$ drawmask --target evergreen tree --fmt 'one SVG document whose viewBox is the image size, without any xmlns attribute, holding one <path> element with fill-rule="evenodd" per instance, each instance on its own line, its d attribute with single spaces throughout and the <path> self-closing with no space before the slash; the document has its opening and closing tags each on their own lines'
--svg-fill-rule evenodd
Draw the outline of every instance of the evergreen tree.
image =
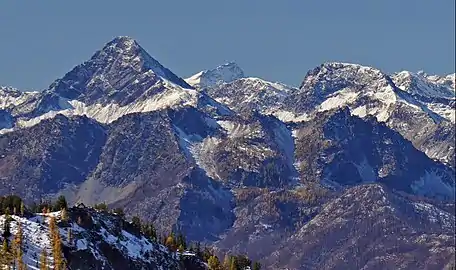
<svg viewBox="0 0 456 270">
<path fill-rule="evenodd" d="M 54 266 L 54 270 L 61 270 L 62 264 L 63 264 L 62 251 L 61 240 L 59 230 L 56 224 L 55 217 L 51 216 L 49 224 L 50 236 L 51 241 L 52 245 L 52 251 Z"/>
<path fill-rule="evenodd" d="M 223 263 L 223 268 L 227 270 L 231 269 L 230 268 L 231 262 L 231 256 L 227 254 L 226 253 Z"/>
<path fill-rule="evenodd" d="M 54 263 L 54 270 L 61 270 L 64 263 L 64 259 L 62 256 L 62 247 L 61 242 L 60 235 L 58 232 L 55 237 L 53 246 L 54 252 L 53 251 Z"/>
<path fill-rule="evenodd" d="M 67 236 L 67 240 L 70 246 L 74 245 L 72 244 L 73 240 L 72 233 L 72 229 L 70 228 L 68 228 Z"/>
<path fill-rule="evenodd" d="M 51 216 L 49 219 L 49 231 L 51 235 L 50 240 L 54 239 L 54 235 L 53 234 L 55 233 L 57 225 L 56 226 L 56 221 L 54 216 Z"/>
<path fill-rule="evenodd" d="M 47 253 L 45 249 L 43 249 L 40 257 L 40 270 L 47 270 L 49 269 L 48 264 L 47 257 Z"/>
<path fill-rule="evenodd" d="M 66 208 L 62 208 L 61 213 L 61 219 L 66 222 L 67 220 L 68 222 L 68 213 Z"/>
<path fill-rule="evenodd" d="M 148 229 L 147 235 L 153 240 L 157 240 L 157 233 L 155 228 L 153 224 L 149 224 Z"/>
<path fill-rule="evenodd" d="M 40 211 L 39 207 L 36 202 L 33 202 L 30 206 L 29 204 L 29 208 L 30 212 L 34 213 L 38 213 Z M 25 211 L 25 207 L 24 205 L 24 209 Z"/>
<path fill-rule="evenodd" d="M 25 206 L 23 202 L 21 202 L 20 208 L 20 212 L 21 216 L 24 216 L 25 210 Z"/>
<path fill-rule="evenodd" d="M 9 208 L 10 210 L 16 208 L 17 211 L 19 209 L 22 202 L 22 199 L 19 197 L 15 195 L 9 195 L 7 196 L 1 196 L 0 199 L 0 211 L 2 214 L 5 213 L 6 209 Z"/>
<path fill-rule="evenodd" d="M 251 261 L 247 256 L 243 255 L 238 255 L 237 257 L 236 255 L 237 267 L 243 269 L 244 269 L 248 267 L 251 267 Z"/>
<path fill-rule="evenodd" d="M 27 270 L 27 265 L 23 262 L 22 258 L 18 263 L 18 270 Z"/>
<path fill-rule="evenodd" d="M 108 207 L 107 207 L 106 203 L 98 203 L 100 204 L 95 204 L 94 207 L 94 209 L 104 212 L 107 212 L 108 211 Z"/>
<path fill-rule="evenodd" d="M 118 207 L 117 209 L 116 207 L 113 211 L 113 213 L 123 218 L 124 216 L 124 212 L 122 208 Z"/>
<path fill-rule="evenodd" d="M 187 248 L 186 240 L 184 235 L 181 233 L 179 233 L 177 237 L 177 241 L 176 242 L 178 243 L 176 243 L 178 247 L 182 247 L 182 250 L 186 250 Z"/>
<path fill-rule="evenodd" d="M 189 248 L 188 248 L 190 252 L 195 253 L 195 244 L 194 243 L 190 243 Z"/>
<path fill-rule="evenodd" d="M 6 237 L 3 241 L 2 247 L 2 251 L 3 253 L 7 253 L 8 251 L 8 247 L 9 249 L 8 245 L 8 241 L 7 243 Z"/>
<path fill-rule="evenodd" d="M 77 224 L 81 226 L 83 224 L 83 220 L 82 220 L 81 216 L 78 216 L 77 220 Z"/>
<path fill-rule="evenodd" d="M 62 194 L 61 197 L 60 195 L 54 205 L 54 211 L 59 211 L 63 209 L 67 209 L 68 207 L 66 199 Z"/>
<path fill-rule="evenodd" d="M 172 251 L 176 251 L 177 249 L 176 240 L 174 234 L 175 233 L 171 233 L 166 239 L 165 242 L 165 246 L 166 246 Z"/>
<path fill-rule="evenodd" d="M 16 241 L 15 239 L 11 242 L 11 246 L 9 252 L 9 261 L 11 262 L 12 268 L 12 269 L 16 269 L 17 253 Z"/>
<path fill-rule="evenodd" d="M 195 249 L 195 253 L 197 257 L 198 255 L 198 257 L 202 258 L 201 246 L 200 242 L 196 242 Z"/>
<path fill-rule="evenodd" d="M 253 270 L 260 270 L 261 268 L 261 264 L 259 262 L 255 262 L 253 265 Z"/>
<path fill-rule="evenodd" d="M 11 255 L 9 251 L 9 248 L 8 243 L 6 238 L 4 238 L 2 246 L 1 259 L 1 264 L 8 267 L 7 269 L 9 269 L 10 264 L 11 266 Z"/>
<path fill-rule="evenodd" d="M 133 216 L 132 221 L 132 223 L 133 227 L 134 227 L 139 230 L 141 229 L 141 221 L 139 217 L 137 216 Z"/>
<path fill-rule="evenodd" d="M 22 250 L 23 242 L 23 237 L 22 228 L 19 222 L 18 225 L 18 230 L 15 236 L 14 241 L 14 248 L 12 248 L 14 260 L 17 261 L 17 266 L 19 270 L 25 269 L 24 267 L 25 265 L 23 261 L 23 254 Z"/>
<path fill-rule="evenodd" d="M 166 234 L 162 234 L 160 237 L 160 242 L 164 245 L 166 245 L 167 235 Z"/>
<path fill-rule="evenodd" d="M 235 256 L 231 256 L 231 259 L 230 266 L 229 270 L 238 270 L 238 265 L 237 258 Z"/>
<path fill-rule="evenodd" d="M 201 258 L 204 260 L 202 261 L 206 261 L 207 262 L 208 260 L 213 254 L 212 250 L 205 246 L 203 252 L 202 250 L 202 254 Z"/>
<path fill-rule="evenodd" d="M 10 226 L 10 220 L 9 215 L 8 217 L 6 214 L 5 219 L 3 226 L 3 233 L 2 235 L 4 239 L 8 239 L 11 235 Z"/>
<path fill-rule="evenodd" d="M 208 265 L 210 270 L 220 270 L 222 269 L 221 266 L 220 262 L 217 256 L 213 255 L 209 257 L 208 261 Z"/>
</svg>

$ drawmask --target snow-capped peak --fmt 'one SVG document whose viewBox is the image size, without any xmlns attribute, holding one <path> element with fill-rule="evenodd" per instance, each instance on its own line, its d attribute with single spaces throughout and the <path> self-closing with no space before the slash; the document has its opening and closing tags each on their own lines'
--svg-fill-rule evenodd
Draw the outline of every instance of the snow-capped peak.
<svg viewBox="0 0 456 270">
<path fill-rule="evenodd" d="M 60 79 L 56 80 L 47 90 L 30 97 L 31 94 L 17 94 L 13 91 L 0 91 L 0 109 L 5 109 L 16 106 L 15 120 L 18 128 L 33 125 L 44 119 L 51 118 L 60 113 L 67 115 L 86 115 L 102 122 L 111 122 L 126 114 L 136 112 L 144 112 L 179 106 L 196 105 L 198 93 L 182 79 L 163 66 L 153 58 L 133 39 L 129 37 L 116 37 L 93 55 L 90 59 L 74 68 Z"/>
<path fill-rule="evenodd" d="M 133 102 L 145 96 L 150 97 L 150 92 L 152 88 L 160 88 L 168 82 L 179 87 L 187 89 L 193 88 L 179 77 L 163 66 L 146 52 L 134 39 L 127 37 L 116 37 L 93 55 L 92 58 L 82 64 L 77 66 L 62 78 L 56 81 L 50 86 L 49 90 L 61 97 L 72 100 L 78 100 L 88 104 L 101 103 L 105 104 L 114 102 L 120 105 L 125 105 Z M 151 92 L 156 94 L 161 91 L 156 90 Z"/>
<path fill-rule="evenodd" d="M 13 87 L 9 86 L 0 86 L 0 91 L 7 92 L 20 92 L 19 90 Z"/>
<path fill-rule="evenodd" d="M 229 62 L 219 66 L 213 69 L 209 70 L 205 70 L 195 74 L 188 78 L 184 80 L 191 85 L 198 88 L 202 88 L 211 87 L 223 83 L 228 83 L 241 78 L 245 77 L 243 70 L 234 62 Z"/>
<path fill-rule="evenodd" d="M 0 86 L 0 109 L 12 109 L 23 104 L 39 95 L 39 92 L 27 92 L 21 91 L 15 88 L 7 86 L 8 87 Z"/>
<path fill-rule="evenodd" d="M 106 54 L 113 60 L 121 61 L 121 66 L 131 66 L 137 69 L 144 71 L 150 70 L 157 75 L 182 87 L 187 88 L 191 88 L 185 81 L 160 64 L 157 60 L 150 56 L 148 52 L 141 47 L 137 41 L 130 37 L 126 36 L 118 36 L 106 44 L 102 50 L 94 55 L 91 60 L 96 60 L 97 57 Z"/>
<path fill-rule="evenodd" d="M 324 99 L 335 92 L 343 89 L 350 88 L 356 92 L 360 91 L 367 92 L 371 92 L 376 90 L 380 87 L 388 87 L 391 89 L 395 87 L 388 76 L 379 70 L 371 67 L 348 63 L 332 62 L 327 62 L 309 71 L 306 75 L 300 87 L 302 91 L 309 92 L 318 99 Z"/>
<path fill-rule="evenodd" d="M 430 98 L 434 98 L 455 99 L 454 78 L 454 74 L 443 77 L 434 75 L 430 76 L 423 72 L 414 73 L 407 71 L 401 71 L 401 72 L 394 74 L 392 78 L 397 87 L 413 95 L 417 95 Z"/>
<path fill-rule="evenodd" d="M 456 73 L 452 73 L 445 76 L 431 75 L 426 75 L 426 77 L 428 80 L 437 84 L 446 85 L 454 92 L 456 87 Z"/>
<path fill-rule="evenodd" d="M 206 88 L 206 92 L 217 101 L 226 105 L 231 109 L 235 111 L 252 110 L 256 110 L 266 114 L 270 114 L 275 111 L 283 102 L 288 95 L 296 89 L 280 83 L 274 82 L 269 82 L 259 78 L 249 77 L 237 79 L 231 82 L 219 84 L 212 87 Z"/>
<path fill-rule="evenodd" d="M 110 48 L 117 48 L 115 47 L 121 48 L 128 51 L 133 49 L 139 47 L 139 44 L 132 38 L 128 36 L 120 36 L 116 37 L 112 40 L 106 44 L 105 48 L 109 47 Z"/>
</svg>

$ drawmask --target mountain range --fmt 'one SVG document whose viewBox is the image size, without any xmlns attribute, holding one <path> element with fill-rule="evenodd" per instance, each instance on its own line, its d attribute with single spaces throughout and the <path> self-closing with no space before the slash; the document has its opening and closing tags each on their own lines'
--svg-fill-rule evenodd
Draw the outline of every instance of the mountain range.
<svg viewBox="0 0 456 270">
<path fill-rule="evenodd" d="M 268 269 L 442 269 L 450 265 L 455 254 L 454 238 L 455 222 L 455 75 L 440 76 L 404 71 L 389 75 L 375 68 L 346 63 L 325 63 L 307 72 L 299 88 L 248 76 L 233 62 L 200 72 L 186 79 L 180 77 L 154 59 L 131 37 L 116 37 L 92 56 L 41 91 L 25 92 L 9 87 L 0 87 L 0 195 L 17 194 L 30 203 L 64 194 L 71 204 L 80 202 L 90 205 L 104 201 L 111 207 L 124 207 L 126 213 L 153 222 L 159 231 L 180 230 L 192 240 L 210 244 L 221 254 L 228 252 L 245 253 Z"/>
</svg>

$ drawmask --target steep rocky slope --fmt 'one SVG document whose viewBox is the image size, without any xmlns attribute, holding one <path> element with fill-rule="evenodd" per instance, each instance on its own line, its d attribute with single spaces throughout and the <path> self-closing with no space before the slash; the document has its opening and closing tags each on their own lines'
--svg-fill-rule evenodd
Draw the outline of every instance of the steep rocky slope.
<svg viewBox="0 0 456 270">
<path fill-rule="evenodd" d="M 329 186 L 336 188 L 366 183 L 380 182 L 393 189 L 404 191 L 408 193 L 450 200 L 454 198 L 454 171 L 443 164 L 430 159 L 396 132 L 388 128 L 384 123 L 380 123 L 374 118 L 363 119 L 351 115 L 349 109 L 317 114 L 314 121 L 297 125 L 295 130 L 296 142 L 296 159 L 298 167 L 306 181 L 323 181 Z"/>
<path fill-rule="evenodd" d="M 339 197 L 326 203 L 318 214 L 309 222 L 296 231 L 291 237 L 282 242 L 282 246 L 267 259 L 273 269 L 448 269 L 454 261 L 455 252 L 454 241 L 455 218 L 454 213 L 454 204 L 450 206 L 437 204 L 397 193 L 377 184 L 371 184 L 350 188 Z"/>
<path fill-rule="evenodd" d="M 278 83 L 273 83 L 257 78 L 244 78 L 215 86 L 205 89 L 208 94 L 216 100 L 228 106 L 235 111 L 240 112 L 247 112 L 252 110 L 256 110 L 266 114 L 272 114 L 278 110 L 278 107 L 294 89 L 288 86 Z"/>
<path fill-rule="evenodd" d="M 432 85 L 434 91 L 429 90 L 431 86 L 419 84 L 409 84 L 406 79 L 400 79 L 401 75 L 391 77 L 374 68 L 351 64 L 339 63 L 326 63 L 308 72 L 299 90 L 295 92 L 286 99 L 282 110 L 288 112 L 299 118 L 309 119 L 317 111 L 325 111 L 347 106 L 351 109 L 351 113 L 360 117 L 375 116 L 379 122 L 384 122 L 392 129 L 398 132 L 431 158 L 436 158 L 454 167 L 454 148 L 453 144 L 454 138 L 454 116 L 455 104 L 454 88 L 446 84 L 443 88 L 444 94 L 440 94 L 438 86 Z M 435 95 L 431 98 L 416 94 L 417 86 L 429 95 Z M 451 136 L 439 136 L 443 130 Z M 398 83 L 402 89 L 395 85 L 394 80 Z M 439 107 L 445 108 L 439 111 Z"/>
<path fill-rule="evenodd" d="M 0 186 L 3 194 L 19 194 L 27 200 L 38 200 L 45 194 L 54 194 L 67 187 L 81 184 L 98 164 L 102 147 L 106 139 L 105 129 L 96 122 L 85 117 L 69 119 L 61 115 L 57 115 L 54 119 L 45 121 L 40 125 L 33 126 L 29 129 L 23 129 L 4 135 L 0 137 L 0 163 L 1 181 Z"/>
</svg>

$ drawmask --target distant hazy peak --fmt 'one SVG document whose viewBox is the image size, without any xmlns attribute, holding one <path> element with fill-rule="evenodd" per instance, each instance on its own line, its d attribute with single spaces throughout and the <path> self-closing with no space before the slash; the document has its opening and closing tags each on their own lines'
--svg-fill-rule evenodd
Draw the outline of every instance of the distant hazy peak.
<svg viewBox="0 0 456 270">
<path fill-rule="evenodd" d="M 195 87 L 202 88 L 211 87 L 223 83 L 228 83 L 241 78 L 245 77 L 243 70 L 234 62 L 229 62 L 219 66 L 213 69 L 209 70 L 205 70 L 198 73 L 184 80 L 187 82 L 187 83 Z"/>
<path fill-rule="evenodd" d="M 455 84 L 454 80 L 455 76 L 454 74 L 447 75 L 447 76 L 429 75 L 421 71 L 417 73 L 406 71 L 401 71 L 391 76 L 393 80 L 397 87 L 409 93 L 414 95 L 418 95 L 431 98 L 436 98 L 455 99 Z"/>
</svg>

